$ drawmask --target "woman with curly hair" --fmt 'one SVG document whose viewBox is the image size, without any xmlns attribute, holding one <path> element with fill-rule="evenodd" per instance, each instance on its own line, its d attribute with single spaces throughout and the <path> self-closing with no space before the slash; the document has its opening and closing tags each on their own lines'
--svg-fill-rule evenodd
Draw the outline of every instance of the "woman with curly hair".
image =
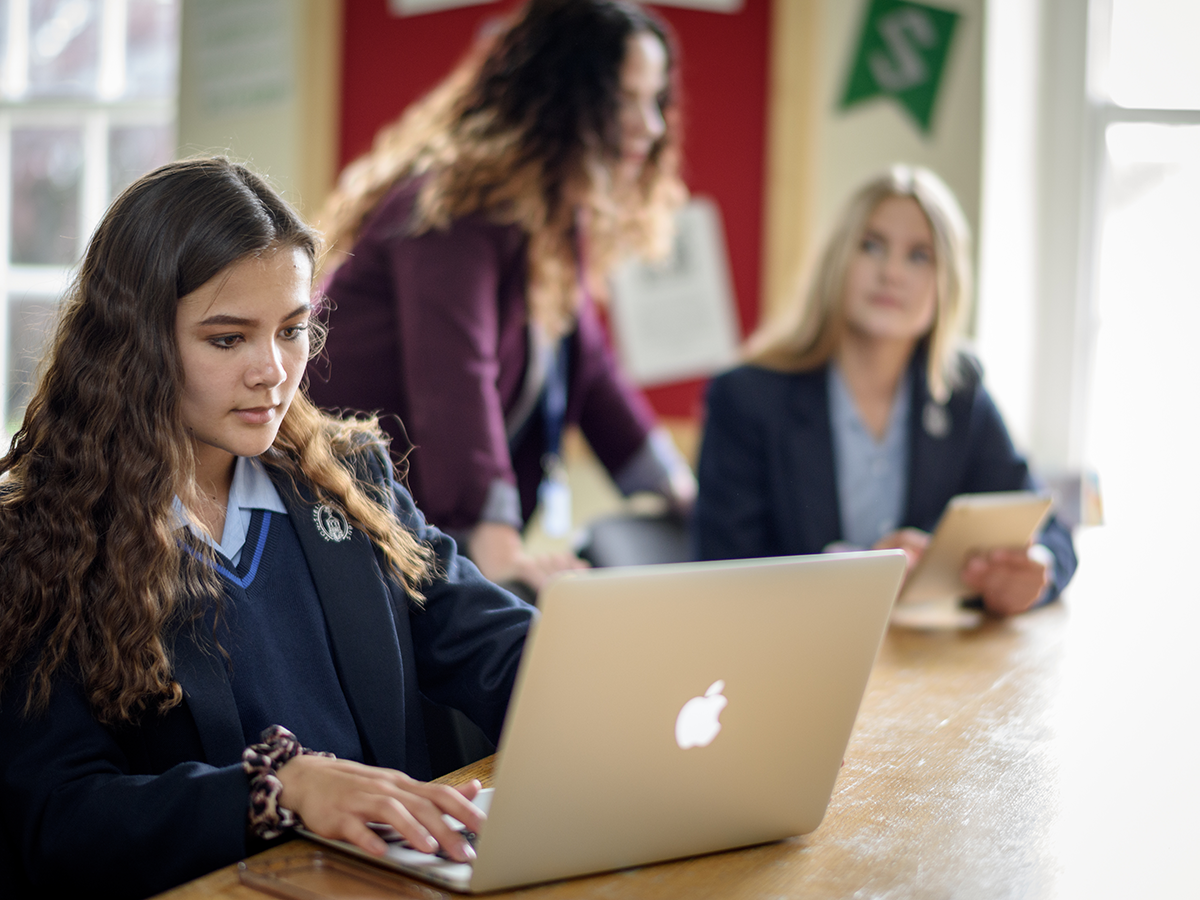
<svg viewBox="0 0 1200 900">
<path fill-rule="evenodd" d="M 525 583 L 536 590 L 552 572 L 581 564 L 570 555 L 530 556 L 522 547 L 521 532 L 542 496 L 560 496 L 559 441 L 563 426 L 577 424 L 624 493 L 653 490 L 685 509 L 694 497 L 694 479 L 644 401 L 618 374 L 592 302 L 613 262 L 631 253 L 660 254 L 668 249 L 674 213 L 686 194 L 678 176 L 677 117 L 673 83 L 675 54 L 663 26 L 642 8 L 623 0 L 529 0 L 500 35 L 473 54 L 440 86 L 377 136 L 373 151 L 347 168 L 323 218 L 333 248 L 325 291 L 332 303 L 325 363 L 317 362 L 309 390 L 319 405 L 380 411 L 395 440 L 413 442 L 407 483 L 429 519 L 455 535 L 486 576 Z"/>
<path fill-rule="evenodd" d="M 717 377 L 709 387 L 707 420 L 699 462 L 700 493 L 694 522 L 699 554 L 706 559 L 818 553 L 829 549 L 904 548 L 911 566 L 918 561 L 943 510 L 956 494 L 1032 489 L 1035 485 L 982 381 L 978 363 L 961 349 L 961 329 L 972 292 L 968 225 L 950 189 L 930 170 L 898 165 L 865 182 L 851 198 L 823 250 L 807 289 L 783 319 L 751 338 L 747 364 Z M 977 592 L 985 609 L 998 616 L 1020 612 L 1059 596 L 1077 565 L 1069 531 L 1051 516 L 1034 545 L 974 554 L 962 572 L 962 581 Z"/>
<path fill-rule="evenodd" d="M 384 438 L 373 421 L 334 419 L 319 412 L 298 388 L 318 332 L 310 317 L 317 238 L 260 178 L 224 159 L 172 163 L 136 181 L 114 203 L 95 232 L 64 308 L 47 363 L 0 473 L 0 896 L 145 896 L 241 858 L 297 822 L 381 854 L 385 848 L 365 823 L 388 821 L 417 844 L 466 860 L 472 852 L 441 814 L 478 824 L 477 783 L 458 791 L 423 783 L 430 773 L 421 713 L 421 695 L 465 712 L 496 740 L 533 609 L 485 580 L 417 510 L 393 474 Z"/>
</svg>

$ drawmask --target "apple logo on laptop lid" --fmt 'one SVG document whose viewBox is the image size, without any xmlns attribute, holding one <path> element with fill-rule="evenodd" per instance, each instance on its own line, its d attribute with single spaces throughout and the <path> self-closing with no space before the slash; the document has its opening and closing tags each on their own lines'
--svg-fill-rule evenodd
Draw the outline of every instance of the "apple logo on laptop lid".
<svg viewBox="0 0 1200 900">
<path fill-rule="evenodd" d="M 677 717 L 675 727 L 675 738 L 678 746 L 682 749 L 707 746 L 713 741 L 722 728 L 719 716 L 729 700 L 721 693 L 725 686 L 724 680 L 716 680 L 706 691 L 703 696 L 693 697 L 684 704 Z"/>
</svg>

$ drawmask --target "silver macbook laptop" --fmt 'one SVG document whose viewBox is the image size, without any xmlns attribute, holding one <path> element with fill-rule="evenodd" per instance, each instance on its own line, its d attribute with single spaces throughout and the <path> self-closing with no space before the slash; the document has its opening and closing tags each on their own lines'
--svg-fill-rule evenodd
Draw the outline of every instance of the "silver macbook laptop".
<svg viewBox="0 0 1200 900">
<path fill-rule="evenodd" d="M 456 863 L 393 843 L 382 861 L 341 842 L 323 842 L 461 892 L 489 891 L 777 840 L 814 830 L 823 818 L 905 567 L 903 552 L 893 551 L 588 570 L 563 576 L 542 591 L 542 615 L 526 647 L 497 757 L 493 790 L 480 798 L 489 815 L 475 842 L 478 857 L 473 864 Z"/>
</svg>

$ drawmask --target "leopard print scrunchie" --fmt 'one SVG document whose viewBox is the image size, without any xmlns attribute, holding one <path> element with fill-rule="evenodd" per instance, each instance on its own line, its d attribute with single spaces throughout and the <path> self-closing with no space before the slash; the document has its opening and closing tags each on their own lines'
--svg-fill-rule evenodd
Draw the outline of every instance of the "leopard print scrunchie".
<svg viewBox="0 0 1200 900">
<path fill-rule="evenodd" d="M 287 830 L 300 823 L 299 817 L 291 810 L 279 805 L 278 798 L 282 790 L 282 784 L 276 774 L 277 769 L 292 758 L 301 755 L 314 755 L 333 757 L 332 753 L 313 751 L 301 746 L 295 735 L 281 725 L 271 725 L 260 734 L 261 742 L 247 747 L 242 753 L 242 766 L 250 781 L 250 790 L 248 814 L 248 829 L 252 835 L 269 840 L 280 836 Z"/>
</svg>

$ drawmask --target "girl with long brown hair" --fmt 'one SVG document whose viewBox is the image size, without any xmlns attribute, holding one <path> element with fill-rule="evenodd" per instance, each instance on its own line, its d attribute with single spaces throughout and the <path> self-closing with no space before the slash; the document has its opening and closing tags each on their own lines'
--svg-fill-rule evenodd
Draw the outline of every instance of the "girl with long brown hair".
<svg viewBox="0 0 1200 900">
<path fill-rule="evenodd" d="M 299 386 L 316 339 L 311 286 L 319 239 L 262 179 L 223 158 L 172 163 L 136 181 L 114 202 L 95 232 L 65 306 L 45 368 L 0 473 L 0 894 L 145 896 L 239 859 L 302 818 L 308 828 L 384 852 L 366 822 L 388 821 L 417 844 L 466 860 L 472 851 L 443 824 L 442 812 L 478 824 L 477 784 L 458 791 L 423 783 L 431 775 L 421 713 L 421 695 L 465 712 L 496 740 L 533 609 L 488 582 L 420 515 L 394 477 L 384 437 L 373 420 L 337 420 L 317 411 Z"/>
<path fill-rule="evenodd" d="M 806 290 L 778 323 L 771 323 L 750 340 L 747 364 L 715 378 L 709 389 L 707 419 L 699 463 L 700 492 L 694 525 L 700 556 L 709 559 L 817 553 L 828 550 L 899 547 L 907 552 L 911 568 L 919 559 L 942 512 L 955 494 L 1033 489 L 1035 483 L 1023 458 L 1016 452 L 997 408 L 983 385 L 978 363 L 962 349 L 961 334 L 972 289 L 967 222 L 949 188 L 930 170 L 898 165 L 868 180 L 852 195 L 821 253 Z M 1029 548 L 999 548 L 973 555 L 961 574 L 989 612 L 1000 615 L 1017 613 L 1057 597 L 1075 572 L 1076 560 L 1070 533 L 1052 516 Z"/>
<path fill-rule="evenodd" d="M 577 424 L 624 493 L 650 489 L 687 508 L 694 494 L 694 479 L 644 401 L 618 374 L 592 300 L 613 262 L 629 254 L 661 254 L 669 245 L 674 212 L 686 194 L 678 175 L 678 114 L 675 96 L 676 53 L 662 23 L 636 4 L 625 0 L 528 0 L 492 41 L 474 52 L 445 82 L 378 135 L 373 151 L 347 168 L 322 220 L 333 244 L 324 291 L 333 303 L 324 363 L 316 364 L 310 392 L 320 405 L 382 411 L 395 440 L 413 443 L 408 481 L 417 502 L 430 519 L 457 536 L 487 577 L 539 586 L 552 572 L 581 564 L 571 556 L 531 556 L 522 549 L 521 532 L 542 496 L 562 496 L 557 459 L 562 428 Z"/>
</svg>

